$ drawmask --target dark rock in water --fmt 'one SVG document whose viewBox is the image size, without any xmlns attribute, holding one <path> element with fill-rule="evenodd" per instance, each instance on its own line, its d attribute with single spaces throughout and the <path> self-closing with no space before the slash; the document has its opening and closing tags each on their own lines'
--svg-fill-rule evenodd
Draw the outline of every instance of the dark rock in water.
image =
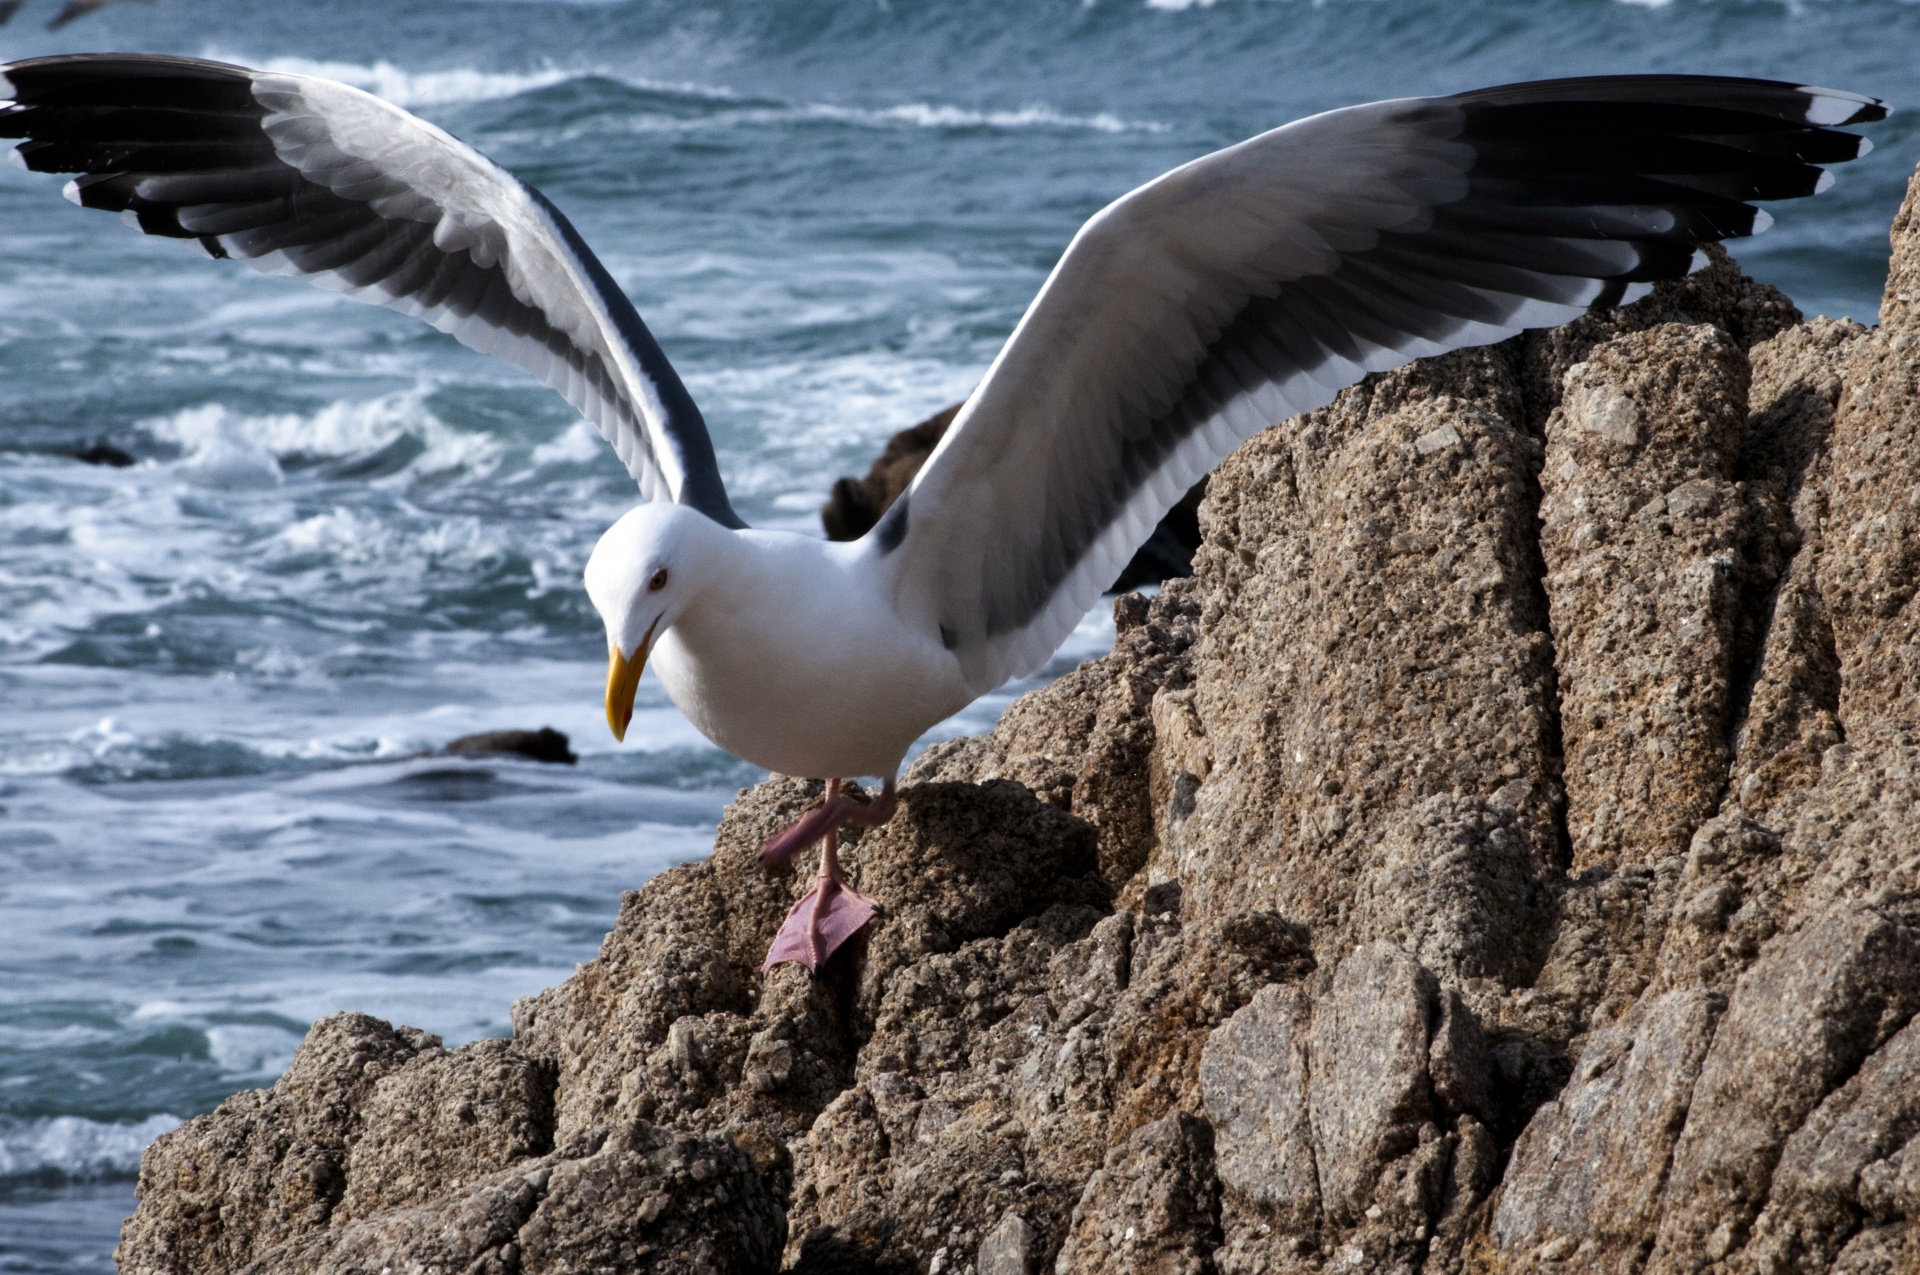
<svg viewBox="0 0 1920 1275">
<path fill-rule="evenodd" d="M 91 465 L 115 467 L 130 467 L 136 463 L 136 458 L 126 451 L 103 441 L 96 441 L 71 453 L 73 458 Z"/>
<path fill-rule="evenodd" d="M 821 509 L 821 520 L 830 541 L 853 541 L 866 534 L 911 482 L 963 404 L 954 404 L 920 423 L 892 436 L 863 479 L 844 476 L 835 481 L 828 501 Z"/>
<path fill-rule="evenodd" d="M 955 404 L 924 421 L 892 436 L 863 479 L 845 475 L 836 481 L 820 515 L 829 540 L 852 541 L 866 534 L 908 486 L 942 437 L 962 405 Z M 1192 574 L 1193 554 L 1201 542 L 1198 509 L 1207 487 L 1203 478 L 1167 514 L 1106 592 L 1118 593 Z"/>
<path fill-rule="evenodd" d="M 935 744 L 907 771 L 893 822 L 849 837 L 846 864 L 882 910 L 866 944 L 812 977 L 791 963 L 762 976 L 758 959 L 812 872 L 759 869 L 757 844 L 819 799 L 820 784 L 776 778 L 740 795 L 706 861 L 675 866 L 629 894 L 597 960 L 514 1008 L 515 1036 L 445 1051 L 431 1037 L 350 1014 L 322 1020 L 274 1088 L 241 1094 L 154 1142 L 118 1255 L 123 1275 L 663 1271 L 1254 1275 L 1901 1275 L 1920 1270 L 1920 525 L 1920 303 L 1920 183 L 1898 223 L 1885 327 L 1798 319 L 1783 296 L 1742 276 L 1726 256 L 1632 306 L 1377 376 L 1246 444 L 1213 474 L 1194 577 L 1115 602 L 1115 648 L 1011 706 L 991 734 Z"/>
<path fill-rule="evenodd" d="M 447 755 L 466 756 L 490 756 L 513 755 L 548 763 L 575 764 L 579 758 L 571 751 L 569 736 L 550 727 L 543 727 L 538 730 L 504 730 L 479 733 L 458 738 L 446 745 L 442 751 Z"/>
</svg>

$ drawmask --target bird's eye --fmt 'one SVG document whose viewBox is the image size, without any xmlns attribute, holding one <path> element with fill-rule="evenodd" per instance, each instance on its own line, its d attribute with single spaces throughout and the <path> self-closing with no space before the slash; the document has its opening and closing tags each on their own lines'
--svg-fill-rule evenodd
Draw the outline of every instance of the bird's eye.
<svg viewBox="0 0 1920 1275">
<path fill-rule="evenodd" d="M 665 588 L 668 582 L 668 570 L 663 567 L 656 570 L 649 579 L 647 587 L 650 592 L 657 592 Z"/>
</svg>

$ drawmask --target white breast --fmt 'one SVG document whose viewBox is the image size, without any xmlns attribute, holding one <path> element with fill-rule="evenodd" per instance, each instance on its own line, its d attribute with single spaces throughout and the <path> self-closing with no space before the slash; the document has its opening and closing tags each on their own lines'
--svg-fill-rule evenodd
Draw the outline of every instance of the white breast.
<svg viewBox="0 0 1920 1275">
<path fill-rule="evenodd" d="M 905 624 L 850 546 L 834 545 L 785 532 L 739 532 L 729 569 L 692 602 L 657 642 L 652 662 L 674 702 L 703 734 L 726 751 L 777 773 L 813 778 L 892 776 L 913 740 L 971 700 L 958 664 L 937 640 Z"/>
</svg>

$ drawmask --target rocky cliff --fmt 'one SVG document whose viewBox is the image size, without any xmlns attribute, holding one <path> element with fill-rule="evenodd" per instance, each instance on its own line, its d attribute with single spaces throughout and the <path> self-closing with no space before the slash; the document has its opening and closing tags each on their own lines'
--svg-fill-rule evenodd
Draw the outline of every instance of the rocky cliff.
<svg viewBox="0 0 1920 1275">
<path fill-rule="evenodd" d="M 936 746 L 911 768 L 894 822 L 860 837 L 847 857 L 885 912 L 866 945 L 813 980 L 793 965 L 761 978 L 756 963 L 807 875 L 760 872 L 752 848 L 813 798 L 817 785 L 770 780 L 729 808 L 712 854 L 630 892 L 597 960 L 515 1009 L 515 1038 L 456 1049 L 356 1014 L 318 1022 L 286 1076 L 166 1135 L 149 1150 L 118 1258 L 125 1273 L 928 1272 L 1916 1272 L 1920 1256 L 1920 362 L 1920 229 L 1912 197 L 1897 224 L 1884 327 L 1812 321 L 1726 260 L 1629 308 L 1378 377 L 1245 445 L 1212 479 L 1193 579 L 1118 601 L 1116 649 L 1012 707 L 992 735 Z"/>
</svg>

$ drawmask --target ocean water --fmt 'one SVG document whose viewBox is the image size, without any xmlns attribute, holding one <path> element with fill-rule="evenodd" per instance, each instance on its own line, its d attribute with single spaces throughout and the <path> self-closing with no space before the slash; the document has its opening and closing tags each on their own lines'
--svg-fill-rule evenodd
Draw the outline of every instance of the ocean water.
<svg viewBox="0 0 1920 1275">
<path fill-rule="evenodd" d="M 237 1089 L 271 1082 L 315 1016 L 353 1007 L 465 1040 L 506 1031 L 509 1001 L 558 980 L 594 951 L 624 888 L 707 849 L 721 805 L 760 774 L 706 745 L 647 681 L 627 747 L 614 746 L 600 714 L 604 643 L 577 579 L 598 532 L 635 498 L 631 483 L 594 434 L 545 389 L 411 321 L 145 239 L 57 198 L 59 181 L 0 166 L 0 1273 L 105 1271 L 144 1144 Z M 1185 159 L 1300 115 L 1355 101 L 1559 74 L 1688 69 L 1817 81 L 1920 107 L 1920 6 L 1887 0 L 1461 0 L 1155 0 L 479 2 L 170 0 L 111 9 L 51 35 L 40 29 L 56 0 L 33 0 L 0 35 L 0 56 L 140 48 L 332 74 L 425 114 L 534 181 L 566 210 L 634 298 L 704 407 L 739 508 L 755 524 L 806 528 L 835 475 L 862 470 L 881 439 L 966 393 L 1079 223 L 1113 196 Z M 1889 221 L 1920 149 L 1911 114 L 1871 129 L 1879 150 L 1737 254 L 1813 312 L 1874 318 Z M 470 730 L 543 724 L 566 730 L 583 759 L 576 768 L 419 756 Z M 1096 613 L 1035 683 L 1104 648 L 1112 631 Z M 69 454 L 99 440 L 135 456 L 130 468 L 90 468 Z M 986 729 L 1017 686 L 939 728 L 947 734 Z"/>
</svg>

